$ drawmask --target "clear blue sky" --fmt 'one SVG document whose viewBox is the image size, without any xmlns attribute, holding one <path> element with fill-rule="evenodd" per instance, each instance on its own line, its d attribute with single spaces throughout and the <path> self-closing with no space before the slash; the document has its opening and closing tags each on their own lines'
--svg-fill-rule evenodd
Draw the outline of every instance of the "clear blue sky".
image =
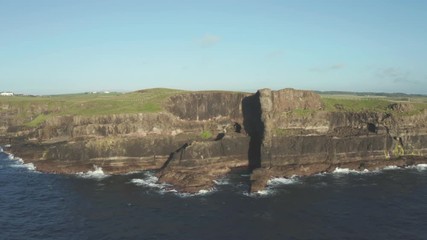
<svg viewBox="0 0 427 240">
<path fill-rule="evenodd" d="M 301 89 L 421 93 L 427 94 L 427 1 L 419 0 L 386 1 L 376 0 L 311 0 L 279 1 L 263 0 L 214 0 L 210 1 L 194 0 L 151 1 L 107 0 L 0 0 L 0 91 L 37 94 L 65 93 L 100 90 L 115 90 L 128 91 L 146 88 L 163 87 L 186 89 L 216 89 L 254 91 L 259 88 L 281 89 L 289 87 Z"/>
</svg>

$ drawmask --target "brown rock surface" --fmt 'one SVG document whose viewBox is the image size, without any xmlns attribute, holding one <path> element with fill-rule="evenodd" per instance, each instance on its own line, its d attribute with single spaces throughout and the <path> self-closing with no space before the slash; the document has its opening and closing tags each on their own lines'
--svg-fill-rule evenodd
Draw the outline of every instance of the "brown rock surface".
<svg viewBox="0 0 427 240">
<path fill-rule="evenodd" d="M 403 166 L 426 162 L 427 146 L 427 109 L 417 114 L 401 114 L 414 110 L 413 106 L 408 103 L 390 106 L 387 112 L 345 112 L 341 110 L 324 112 L 320 96 L 312 92 L 289 89 L 274 91 L 263 89 L 252 95 L 244 93 L 216 92 L 179 93 L 166 101 L 165 111 L 156 113 L 120 114 L 97 116 L 58 116 L 50 118 L 39 127 L 29 128 L 13 118 L 22 110 L 3 105 L 1 115 L 4 120 L 0 124 L 0 146 L 12 142 L 10 151 L 27 162 L 33 162 L 39 171 L 57 173 L 72 173 L 93 171 L 95 166 L 101 167 L 106 174 L 119 174 L 131 171 L 158 170 L 159 181 L 172 184 L 181 191 L 194 193 L 213 186 L 213 180 L 226 174 L 234 168 L 247 167 L 253 171 L 251 191 L 258 191 L 264 188 L 271 177 L 305 176 L 321 172 L 329 172 L 338 167 L 358 170 L 382 168 L 389 165 Z M 235 121 L 244 127 L 243 133 L 232 133 Z M 30 110 L 36 115 L 46 110 L 45 105 Z M 297 114 L 292 110 L 308 110 Z M 219 141 L 214 141 L 216 135 Z"/>
</svg>

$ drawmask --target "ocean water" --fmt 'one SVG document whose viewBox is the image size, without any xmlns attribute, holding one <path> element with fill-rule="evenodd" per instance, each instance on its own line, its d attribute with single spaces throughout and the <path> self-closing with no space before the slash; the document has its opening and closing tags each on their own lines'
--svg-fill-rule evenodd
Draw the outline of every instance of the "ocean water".
<svg viewBox="0 0 427 240">
<path fill-rule="evenodd" d="M 91 172 L 72 175 L 61 175 L 38 173 L 32 164 L 23 164 L 0 152 L 0 239 L 267 239 L 427 239 L 427 165 L 420 165 L 404 169 L 392 167 L 379 171 L 369 172 L 357 172 L 346 169 L 337 169 L 333 174 L 324 174 L 308 177 L 296 177 L 289 179 L 272 179 L 267 190 L 254 194 L 248 194 L 249 178 L 247 172 L 236 172 L 216 181 L 215 189 L 208 189 L 195 195 L 181 194 L 175 191 L 172 186 L 158 183 L 153 172 L 143 172 L 117 176 L 106 176 L 100 167 Z"/>
</svg>

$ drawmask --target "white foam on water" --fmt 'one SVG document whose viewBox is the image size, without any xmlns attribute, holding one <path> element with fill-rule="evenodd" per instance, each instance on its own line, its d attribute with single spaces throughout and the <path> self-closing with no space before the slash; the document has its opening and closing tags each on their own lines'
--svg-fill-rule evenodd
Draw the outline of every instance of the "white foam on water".
<svg viewBox="0 0 427 240">
<path fill-rule="evenodd" d="M 416 164 L 418 165 L 412 165 L 404 167 L 407 169 L 415 169 L 419 171 L 427 170 L 427 164 Z"/>
<path fill-rule="evenodd" d="M 171 188 L 169 184 L 164 183 L 160 183 L 158 182 L 158 178 L 151 172 L 144 172 L 144 178 L 135 178 L 130 181 L 132 183 L 138 186 L 142 186 L 147 187 L 154 189 L 159 193 L 162 194 L 170 192 L 174 192 L 173 193 L 177 192 L 176 190 Z"/>
<path fill-rule="evenodd" d="M 199 196 L 205 196 L 214 193 L 216 190 L 216 188 L 211 188 L 209 189 L 202 189 L 198 191 L 200 192 L 194 193 L 182 193 L 177 191 L 173 192 L 176 196 L 178 196 L 182 198 L 192 197 Z"/>
<path fill-rule="evenodd" d="M 355 170 L 351 170 L 348 168 L 341 168 L 337 167 L 333 172 L 333 173 L 340 174 L 346 174 L 353 173 L 357 173 L 357 171 Z"/>
<path fill-rule="evenodd" d="M 276 194 L 276 192 L 275 190 L 270 188 L 266 188 L 266 189 L 251 193 L 245 192 L 243 192 L 243 195 L 248 197 L 257 198 L 262 198 L 272 196 Z"/>
<path fill-rule="evenodd" d="M 0 152 L 3 152 L 3 149 L 0 145 Z"/>
<path fill-rule="evenodd" d="M 296 176 L 292 176 L 291 178 L 276 178 L 270 179 L 267 183 L 268 186 L 285 185 L 291 184 L 298 183 L 298 180 Z"/>
<path fill-rule="evenodd" d="M 257 198 L 262 197 L 267 197 L 275 195 L 277 191 L 276 187 L 283 185 L 287 185 L 299 183 L 299 179 L 298 176 L 293 175 L 295 176 L 293 176 L 289 178 L 273 178 L 268 181 L 265 189 L 255 192 L 251 193 L 245 192 L 242 194 L 249 197 L 253 197 Z"/>
<path fill-rule="evenodd" d="M 101 167 L 94 165 L 94 169 L 93 171 L 83 172 L 76 173 L 76 175 L 82 178 L 91 179 L 95 179 L 100 180 L 110 176 L 110 175 L 104 173 Z"/>
<path fill-rule="evenodd" d="M 255 193 L 256 195 L 261 196 L 269 196 L 274 194 L 275 192 L 274 190 L 270 189 L 264 189 L 266 190 L 261 190 Z"/>
<path fill-rule="evenodd" d="M 131 172 L 127 172 L 119 175 L 125 175 L 123 176 L 130 175 L 140 173 L 142 172 L 140 171 L 129 171 Z"/>
<path fill-rule="evenodd" d="M 33 163 L 24 163 L 23 159 L 15 157 L 13 154 L 9 154 L 8 158 L 14 161 L 14 164 L 10 165 L 10 167 L 17 168 L 25 168 L 29 171 L 36 171 L 36 168 Z"/>
<path fill-rule="evenodd" d="M 387 166 L 382 169 L 384 170 L 392 170 L 401 169 L 397 166 L 393 165 L 389 166 Z"/>
<path fill-rule="evenodd" d="M 136 178 L 131 180 L 131 184 L 132 183 L 138 186 L 144 186 L 152 188 L 161 189 L 163 189 L 168 186 L 169 185 L 167 185 L 163 183 L 158 183 L 158 178 L 154 176 L 151 176 L 144 179 L 142 179 Z"/>
<path fill-rule="evenodd" d="M 416 169 L 420 171 L 427 170 L 427 164 L 418 164 L 417 166 L 416 164 Z"/>
<path fill-rule="evenodd" d="M 203 189 L 199 190 L 198 194 L 205 195 L 203 194 L 207 194 L 211 191 L 209 190 L 208 190 Z"/>
<path fill-rule="evenodd" d="M 322 173 L 317 173 L 312 176 L 325 176 L 331 173 L 327 172 L 320 172 Z"/>
<path fill-rule="evenodd" d="M 372 171 L 370 171 L 367 169 L 365 169 L 361 171 L 354 170 L 347 168 L 340 168 L 338 167 L 331 173 L 335 174 L 339 174 L 337 175 L 344 174 L 351 174 L 349 173 L 356 174 L 362 174 L 369 173 Z M 373 171 L 373 172 L 377 172 L 378 171 Z"/>
<path fill-rule="evenodd" d="M 165 183 L 160 183 L 158 182 L 158 178 L 151 172 L 144 172 L 144 174 L 143 178 L 135 178 L 130 181 L 132 183 L 138 186 L 142 186 L 151 188 L 155 190 L 159 193 L 162 194 L 171 193 L 179 197 L 185 198 L 189 197 L 200 196 L 204 196 L 216 191 L 216 189 L 214 188 L 207 189 L 203 189 L 196 193 L 190 193 L 180 192 L 175 189 L 172 188 L 172 185 Z"/>
<path fill-rule="evenodd" d="M 23 164 L 28 170 L 32 171 L 36 171 L 36 168 L 33 163 L 26 163 L 28 164 Z"/>
</svg>

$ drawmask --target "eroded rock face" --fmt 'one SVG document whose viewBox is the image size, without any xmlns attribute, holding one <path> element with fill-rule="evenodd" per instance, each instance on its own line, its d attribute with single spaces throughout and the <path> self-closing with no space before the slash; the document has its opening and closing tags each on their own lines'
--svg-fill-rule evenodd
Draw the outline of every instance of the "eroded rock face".
<svg viewBox="0 0 427 240">
<path fill-rule="evenodd" d="M 272 103 L 274 103 L 274 107 L 270 110 L 274 110 L 276 112 L 283 112 L 298 109 L 302 109 L 321 110 L 323 107 L 321 99 L 319 95 L 315 93 L 310 91 L 298 90 L 288 88 L 276 91 L 272 91 L 270 95 Z M 267 89 L 263 91 L 268 91 Z"/>
<path fill-rule="evenodd" d="M 427 132 L 425 126 L 427 119 L 424 113 L 409 117 L 401 116 L 397 117 L 390 113 L 364 112 L 323 112 L 318 110 L 323 108 L 319 95 L 313 93 L 289 89 L 277 91 L 262 89 L 250 97 L 252 102 L 259 102 L 259 110 L 255 111 L 258 115 L 252 113 L 246 115 L 256 119 L 245 121 L 263 131 L 250 135 L 252 141 L 262 135 L 259 147 L 260 155 L 251 177 L 252 183 L 251 191 L 260 191 L 266 186 L 268 180 L 273 177 L 290 177 L 294 175 L 304 176 L 324 172 L 329 172 L 338 167 L 342 167 L 359 170 L 379 168 L 388 165 L 404 166 L 416 162 L 427 162 L 422 156 L 427 154 L 427 146 L 420 143 L 427 142 Z M 295 116 L 288 112 L 297 109 L 309 109 L 309 115 Z M 393 105 L 393 111 L 403 111 L 412 110 L 410 106 Z"/>
<path fill-rule="evenodd" d="M 195 93 L 187 93 L 174 96 L 170 98 L 167 107 L 168 111 L 182 119 L 189 120 L 207 120 L 224 116 L 234 119 L 237 121 L 242 119 L 241 114 L 242 111 L 241 106 L 242 99 L 249 94 L 228 92 L 197 92 Z"/>
<path fill-rule="evenodd" d="M 294 175 L 302 176 L 332 171 L 337 167 L 354 169 L 358 170 L 379 168 L 388 165 L 404 166 L 416 163 L 426 162 L 427 146 L 427 110 L 417 115 L 394 114 L 413 109 L 409 106 L 394 106 L 391 113 L 363 112 L 323 112 L 320 96 L 312 92 L 289 89 L 274 91 L 267 89 L 262 89 L 254 94 L 223 92 L 203 92 L 179 94 L 170 98 L 164 112 L 140 114 L 123 114 L 91 117 L 67 116 L 51 118 L 38 128 L 24 128 L 17 124 L 11 124 L 14 120 L 8 115 L 8 124 L 2 124 L 3 129 L 9 129 L 8 137 L 0 138 L 0 145 L 12 141 L 12 152 L 26 161 L 34 163 L 38 170 L 46 172 L 65 173 L 85 172 L 101 166 L 105 173 L 116 174 L 144 170 L 158 170 L 159 181 L 170 183 L 180 190 L 186 192 L 195 192 L 213 187 L 213 180 L 226 174 L 235 168 L 247 167 L 252 171 L 252 192 L 263 189 L 271 177 L 290 177 Z M 244 127 L 238 132 L 234 132 L 233 126 L 237 124 Z M 293 110 L 309 110 L 296 115 Z M 44 108 L 35 108 L 36 113 Z"/>
<path fill-rule="evenodd" d="M 158 174 L 159 181 L 173 184 L 178 189 L 185 192 L 195 193 L 201 190 L 207 190 L 214 186 L 214 180 L 228 173 L 233 169 L 247 166 L 248 138 L 242 134 L 235 133 L 228 135 L 222 139 L 217 141 L 207 140 L 209 141 L 196 141 L 183 145 L 175 151 L 170 154 L 169 159 Z"/>
</svg>

